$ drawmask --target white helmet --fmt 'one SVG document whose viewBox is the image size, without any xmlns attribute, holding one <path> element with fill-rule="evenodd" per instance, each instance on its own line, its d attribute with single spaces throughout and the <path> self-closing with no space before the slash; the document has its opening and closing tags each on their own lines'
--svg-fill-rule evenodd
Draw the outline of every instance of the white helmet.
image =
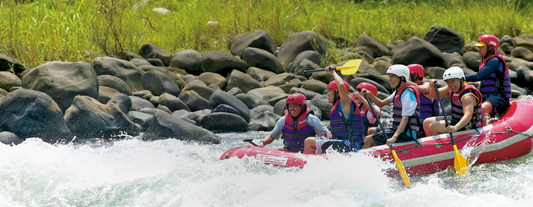
<svg viewBox="0 0 533 207">
<path fill-rule="evenodd" d="M 405 77 L 405 80 L 408 81 L 410 80 L 410 71 L 408 67 L 404 65 L 400 64 L 396 64 L 391 66 L 387 69 L 387 74 L 394 74 L 400 77 Z"/>
<path fill-rule="evenodd" d="M 458 67 L 451 67 L 445 71 L 443 75 L 443 80 L 454 79 L 452 78 L 457 78 L 461 79 L 466 77 L 465 76 L 462 68 Z"/>
</svg>

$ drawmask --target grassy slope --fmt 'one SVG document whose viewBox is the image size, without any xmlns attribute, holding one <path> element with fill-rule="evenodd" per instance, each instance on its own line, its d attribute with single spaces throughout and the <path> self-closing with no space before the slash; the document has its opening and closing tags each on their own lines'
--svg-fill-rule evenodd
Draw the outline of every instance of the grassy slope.
<svg viewBox="0 0 533 207">
<path fill-rule="evenodd" d="M 390 0 L 386 1 L 366 0 L 361 3 L 352 3 L 356 0 L 185 0 L 36 0 L 32 3 L 19 4 L 12 0 L 0 2 L 0 43 L 8 49 L 3 53 L 15 58 L 29 67 L 35 67 L 46 61 L 58 60 L 65 61 L 84 61 L 91 62 L 94 57 L 105 54 L 115 54 L 122 49 L 136 53 L 143 44 L 152 43 L 172 53 L 186 49 L 193 49 L 203 52 L 216 50 L 221 51 L 228 51 L 229 38 L 237 34 L 259 29 L 267 31 L 277 45 L 281 45 L 286 38 L 295 32 L 313 30 L 325 37 L 342 36 L 354 42 L 360 34 L 367 34 L 385 44 L 389 44 L 399 39 L 407 40 L 412 36 L 423 37 L 424 33 L 433 25 L 445 26 L 460 32 L 468 43 L 476 40 L 480 34 L 508 35 L 533 34 L 533 23 L 530 17 L 533 12 L 533 7 L 524 0 L 455 0 Z M 207 25 L 208 20 L 221 22 L 218 27 L 212 28 Z M 161 14 L 152 10 L 161 7 L 171 11 L 166 14 Z"/>
</svg>

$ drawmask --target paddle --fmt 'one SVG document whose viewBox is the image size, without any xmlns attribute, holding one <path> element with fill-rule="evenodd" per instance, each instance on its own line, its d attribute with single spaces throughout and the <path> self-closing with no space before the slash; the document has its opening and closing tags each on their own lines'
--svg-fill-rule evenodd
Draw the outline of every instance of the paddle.
<svg viewBox="0 0 533 207">
<path fill-rule="evenodd" d="M 362 59 L 356 59 L 348 61 L 342 66 L 341 66 L 333 68 L 333 69 L 341 71 L 341 74 L 344 75 L 351 75 L 356 73 L 360 66 L 362 62 Z M 305 70 L 303 73 L 303 74 L 321 71 L 325 71 L 325 68 L 322 68 L 320 69 Z"/>
<path fill-rule="evenodd" d="M 410 181 L 407 174 L 402 162 L 401 161 L 398 157 L 393 147 L 391 145 L 390 147 L 391 151 L 396 162 L 399 173 L 406 187 L 410 188 Z M 377 122 L 386 139 L 388 140 L 388 137 L 383 126 L 379 119 L 377 119 Z M 365 98 L 371 107 L 370 108 L 371 111 L 374 117 L 378 117 L 375 112 L 373 108 L 370 104 L 371 102 L 367 95 L 365 95 Z"/>
<path fill-rule="evenodd" d="M 259 146 L 253 142 L 253 139 L 244 139 L 243 142 L 247 142 L 254 146 Z"/>
<path fill-rule="evenodd" d="M 465 176 L 469 171 L 469 164 L 467 160 L 459 153 L 452 133 L 449 133 L 453 146 L 453 148 L 455 152 L 454 166 L 456 174 L 456 176 Z M 448 127 L 449 123 L 446 115 L 445 110 L 442 104 L 439 104 L 441 107 L 442 112 L 444 116 L 445 122 L 445 126 Z M 437 95 L 437 97 L 440 103 L 442 103 L 441 100 L 439 92 L 437 86 L 437 81 L 435 81 L 435 83 L 434 88 Z"/>
</svg>

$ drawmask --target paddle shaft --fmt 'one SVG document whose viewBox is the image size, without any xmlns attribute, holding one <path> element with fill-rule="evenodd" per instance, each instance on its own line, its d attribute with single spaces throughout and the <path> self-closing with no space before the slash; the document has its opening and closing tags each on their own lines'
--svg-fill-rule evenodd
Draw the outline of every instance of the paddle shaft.
<svg viewBox="0 0 533 207">
<path fill-rule="evenodd" d="M 378 124 L 386 139 L 387 140 L 389 139 L 387 133 L 385 131 L 384 127 L 383 127 L 381 122 L 376 114 L 376 113 L 373 108 L 371 104 L 372 103 L 368 96 L 366 95 L 365 94 L 365 98 L 369 104 L 370 108 L 371 111 L 373 115 L 376 119 Z M 390 147 L 392 151 L 393 149 L 392 144 Z"/>
<path fill-rule="evenodd" d="M 439 103 L 441 109 L 445 120 L 445 124 L 446 128 L 449 126 L 449 122 L 447 118 L 447 116 L 445 112 L 444 106 L 442 105 L 441 100 L 440 94 L 438 90 L 437 84 L 437 81 L 435 81 L 434 87 Z M 454 138 L 452 133 L 449 133 L 451 140 L 453 145 L 456 145 L 455 142 Z M 451 97 L 451 94 L 450 95 Z"/>
</svg>

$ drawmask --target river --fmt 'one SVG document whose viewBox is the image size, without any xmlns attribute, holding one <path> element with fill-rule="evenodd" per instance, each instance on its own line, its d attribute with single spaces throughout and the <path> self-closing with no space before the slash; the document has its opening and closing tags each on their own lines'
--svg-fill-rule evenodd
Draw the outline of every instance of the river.
<svg viewBox="0 0 533 207">
<path fill-rule="evenodd" d="M 203 145 L 171 139 L 148 142 L 141 141 L 139 136 L 112 142 L 94 142 L 81 144 L 52 145 L 35 138 L 29 139 L 17 146 L 0 145 L 0 206 L 188 206 L 240 206 L 245 207 L 258 206 L 393 206 L 530 206 L 533 202 L 533 157 L 531 153 L 518 159 L 497 163 L 474 165 L 467 177 L 455 177 L 452 169 L 429 175 L 410 177 L 412 186 L 409 190 L 405 188 L 400 178 L 387 177 L 384 172 L 394 167 L 394 163 L 386 163 L 362 154 L 347 156 L 336 154 L 330 155 L 328 160 L 312 160 L 303 168 L 280 168 L 266 165 L 255 159 L 232 159 L 219 161 L 221 154 L 230 148 L 247 145 L 242 139 L 253 138 L 257 142 L 269 132 L 255 132 L 218 134 L 224 139 L 220 145 Z M 283 145 L 280 140 L 266 147 L 273 148 Z"/>
</svg>

